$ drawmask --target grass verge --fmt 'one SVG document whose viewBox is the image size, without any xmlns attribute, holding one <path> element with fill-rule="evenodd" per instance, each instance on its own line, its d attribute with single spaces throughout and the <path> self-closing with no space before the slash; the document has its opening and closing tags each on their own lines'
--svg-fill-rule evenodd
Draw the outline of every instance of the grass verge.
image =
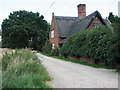
<svg viewBox="0 0 120 90">
<path fill-rule="evenodd" d="M 55 58 L 61 60 L 67 61 L 75 63 L 84 65 L 89 66 L 96 68 L 111 69 L 113 69 L 117 71 L 118 73 L 120 70 L 119 69 L 112 67 L 108 67 L 95 64 L 89 64 L 84 62 L 72 60 L 67 58 L 64 58 L 60 56 L 49 56 L 51 55 L 44 53 L 40 53 L 49 57 Z"/>
<path fill-rule="evenodd" d="M 23 49 L 21 50 L 16 50 L 13 54 L 13 52 L 9 54 L 10 53 L 5 53 L 2 58 L 2 88 L 50 88 L 49 86 L 45 84 L 45 81 L 50 81 L 50 78 L 46 70 L 43 66 L 40 61 L 35 54 L 31 53 L 28 49 Z"/>
</svg>

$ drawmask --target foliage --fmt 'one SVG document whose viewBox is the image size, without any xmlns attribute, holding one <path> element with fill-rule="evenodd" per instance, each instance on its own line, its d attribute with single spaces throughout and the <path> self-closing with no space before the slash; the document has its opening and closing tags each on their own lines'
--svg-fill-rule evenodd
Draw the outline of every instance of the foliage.
<svg viewBox="0 0 120 90">
<path fill-rule="evenodd" d="M 111 13 L 109 13 L 108 19 L 109 19 L 111 23 L 120 23 L 120 18 L 118 18 L 118 16 L 113 15 L 112 11 Z"/>
<path fill-rule="evenodd" d="M 0 48 L 2 48 L 2 42 L 0 42 Z"/>
<path fill-rule="evenodd" d="M 42 52 L 45 53 L 50 53 L 51 49 L 52 51 L 51 45 L 49 41 L 50 40 L 46 40 L 46 42 L 43 48 L 42 47 Z"/>
<path fill-rule="evenodd" d="M 0 29 L 0 36 L 2 36 L 2 31 Z"/>
<path fill-rule="evenodd" d="M 3 45 L 1 46 L 8 48 L 22 48 L 29 47 L 35 49 L 41 50 L 43 46 L 44 45 L 46 40 L 48 37 L 48 32 L 49 26 L 47 22 L 48 21 L 45 21 L 43 16 L 42 15 L 40 16 L 38 12 L 36 13 L 26 11 L 22 10 L 24 11 L 16 11 L 12 13 L 10 13 L 9 18 L 4 20 L 2 23 L 2 43 Z"/>
<path fill-rule="evenodd" d="M 91 64 L 80 61 L 76 60 L 73 60 L 59 56 L 50 56 L 49 54 L 43 53 L 42 54 L 47 56 L 50 57 L 57 59 L 66 61 L 75 63 L 84 65 L 89 66 L 96 68 L 100 68 L 109 69 L 115 69 L 116 71 L 120 70 L 118 68 L 108 67 L 100 65 L 95 64 Z"/>
<path fill-rule="evenodd" d="M 62 56 L 74 56 L 79 58 L 81 57 L 85 57 L 93 59 L 95 63 L 102 63 L 107 66 L 115 66 L 117 64 L 119 56 L 118 58 L 118 52 L 116 46 L 118 46 L 119 42 L 117 38 L 114 36 L 117 36 L 115 31 L 115 34 L 112 34 L 111 30 L 107 27 L 103 26 L 103 27 L 94 28 L 82 31 L 81 31 L 78 33 L 74 35 L 68 37 L 67 40 L 67 44 L 66 44 L 62 47 L 60 51 Z"/>
<path fill-rule="evenodd" d="M 0 32 L 0 38 L 1 40 L 2 33 L 1 29 Z M 0 49 L 2 46 L 2 41 L 0 41 Z"/>
<path fill-rule="evenodd" d="M 46 40 L 46 42 L 42 50 L 43 53 L 49 54 L 49 56 L 59 56 L 59 50 L 56 46 L 53 50 L 49 41 L 50 40 Z"/>
<path fill-rule="evenodd" d="M 59 56 L 59 50 L 56 46 L 54 49 L 53 48 L 49 54 L 51 56 Z"/>
<path fill-rule="evenodd" d="M 6 53 L 3 55 L 2 62 L 2 87 L 5 88 L 47 88 L 50 87 L 45 84 L 46 79 L 47 80 L 50 80 L 50 77 L 49 77 L 47 72 L 36 55 L 32 54 L 29 50 L 25 49 L 26 50 L 16 50 L 16 51 L 11 53 L 11 54 Z"/>
</svg>

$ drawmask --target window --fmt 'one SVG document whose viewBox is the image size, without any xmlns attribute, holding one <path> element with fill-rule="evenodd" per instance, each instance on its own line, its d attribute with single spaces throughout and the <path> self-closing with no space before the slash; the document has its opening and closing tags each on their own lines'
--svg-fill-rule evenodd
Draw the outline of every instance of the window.
<svg viewBox="0 0 120 90">
<path fill-rule="evenodd" d="M 55 44 L 53 42 L 52 44 L 52 49 L 54 49 L 55 48 Z"/>
<path fill-rule="evenodd" d="M 54 30 L 52 30 L 51 33 L 51 38 L 54 38 Z"/>
<path fill-rule="evenodd" d="M 101 26 L 101 23 L 99 21 L 95 21 L 93 24 L 94 29 L 95 28 Z"/>
</svg>

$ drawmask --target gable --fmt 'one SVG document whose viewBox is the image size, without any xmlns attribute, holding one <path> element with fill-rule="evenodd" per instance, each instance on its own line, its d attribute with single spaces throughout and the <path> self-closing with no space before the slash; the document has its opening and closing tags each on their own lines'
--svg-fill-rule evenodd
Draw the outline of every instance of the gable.
<svg viewBox="0 0 120 90">
<path fill-rule="evenodd" d="M 98 18 L 100 23 L 104 25 L 106 25 L 106 24 L 98 11 L 95 11 L 95 12 L 83 18 L 78 18 L 73 27 L 73 28 L 70 32 L 70 34 L 74 34 L 80 31 L 81 30 L 86 30 L 88 28 L 90 28 L 88 27 L 92 25 L 91 24 L 97 16 L 97 18 Z"/>
<path fill-rule="evenodd" d="M 102 25 L 103 25 L 103 24 L 97 16 L 96 16 L 91 23 L 88 28 L 90 29 L 91 28 L 96 27 Z"/>
<path fill-rule="evenodd" d="M 64 38 L 68 36 L 69 35 L 74 34 L 80 31 L 81 30 L 85 30 L 89 28 L 92 28 L 95 21 L 98 21 L 98 23 L 103 25 L 107 25 L 103 18 L 102 18 L 100 13 L 97 11 L 96 11 L 91 14 L 87 16 L 82 18 L 78 17 L 71 17 L 59 16 L 55 16 L 56 24 L 58 26 L 56 26 L 59 33 L 59 37 Z M 97 16 L 97 20 L 95 19 Z"/>
</svg>

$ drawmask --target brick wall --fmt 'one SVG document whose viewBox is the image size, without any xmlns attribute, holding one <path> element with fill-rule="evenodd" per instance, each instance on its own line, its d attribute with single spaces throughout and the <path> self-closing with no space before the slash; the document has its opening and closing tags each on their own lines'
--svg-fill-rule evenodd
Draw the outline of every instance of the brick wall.
<svg viewBox="0 0 120 90">
<path fill-rule="evenodd" d="M 78 7 L 78 17 L 82 18 L 86 16 L 86 5 L 84 4 L 80 4 L 76 7 Z"/>
<path fill-rule="evenodd" d="M 63 39 L 59 37 L 59 34 L 56 21 L 55 16 L 53 15 L 51 24 L 49 36 L 49 40 L 51 44 L 54 43 L 56 47 L 60 48 L 59 47 L 59 42 L 63 40 Z M 54 30 L 54 38 L 51 38 L 51 31 Z"/>
</svg>

